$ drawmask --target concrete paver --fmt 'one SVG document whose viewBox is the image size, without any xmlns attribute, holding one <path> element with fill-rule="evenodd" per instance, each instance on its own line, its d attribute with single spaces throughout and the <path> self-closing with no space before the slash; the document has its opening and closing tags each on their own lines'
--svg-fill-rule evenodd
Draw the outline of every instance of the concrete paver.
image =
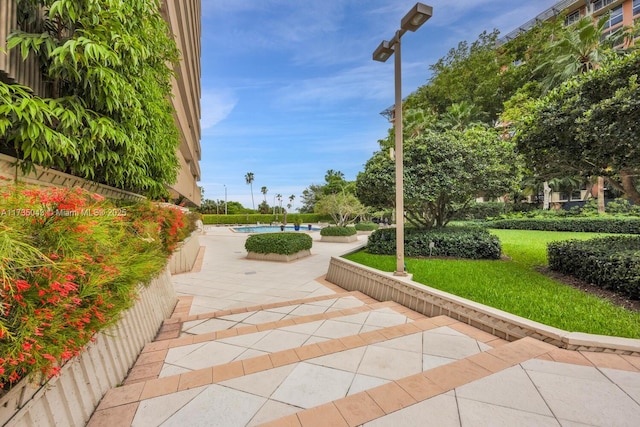
<svg viewBox="0 0 640 427">
<path fill-rule="evenodd" d="M 427 319 L 395 304 L 376 304 L 370 299 L 342 291 L 320 278 L 326 273 L 329 257 L 354 249 L 358 244 L 330 244 L 318 241 L 319 233 L 314 233 L 313 256 L 287 264 L 246 260 L 243 246 L 245 237 L 221 227 L 211 229 L 200 240 L 205 249 L 200 271 L 174 276 L 173 281 L 181 301 L 172 319 L 166 323 L 160 335 L 165 340 L 147 345 L 125 386 L 109 391 L 88 425 L 183 426 L 306 426 L 405 426 L 422 425 L 455 426 L 575 426 L 579 425 L 612 426 L 636 425 L 640 415 L 640 357 L 563 351 L 529 338 L 508 344 L 492 335 L 446 317 Z"/>
</svg>

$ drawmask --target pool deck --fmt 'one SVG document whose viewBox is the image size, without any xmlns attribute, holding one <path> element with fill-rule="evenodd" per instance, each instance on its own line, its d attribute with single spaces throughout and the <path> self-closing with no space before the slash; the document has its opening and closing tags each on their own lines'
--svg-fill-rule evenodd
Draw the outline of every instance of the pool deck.
<svg viewBox="0 0 640 427">
<path fill-rule="evenodd" d="M 87 425 L 91 427 L 112 426 L 392 426 L 637 426 L 640 419 L 640 357 L 568 351 L 528 338 L 509 343 L 494 336 L 444 316 L 428 318 L 395 303 L 376 301 L 358 292 L 347 292 L 324 280 L 330 257 L 344 254 L 363 244 L 367 236 L 354 243 L 325 243 L 315 231 L 312 256 L 288 264 L 248 260 L 243 246 L 247 235 L 230 231 L 228 227 L 211 227 L 200 239 L 205 252 L 192 272 L 173 276 L 173 282 L 180 299 L 173 316 L 167 320 L 154 342 L 147 345 L 123 385 L 109 391 Z"/>
</svg>

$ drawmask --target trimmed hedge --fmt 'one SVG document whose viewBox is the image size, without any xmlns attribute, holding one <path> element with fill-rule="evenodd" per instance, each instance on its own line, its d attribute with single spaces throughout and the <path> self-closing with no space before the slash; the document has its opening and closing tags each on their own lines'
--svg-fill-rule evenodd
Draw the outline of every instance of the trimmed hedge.
<svg viewBox="0 0 640 427">
<path fill-rule="evenodd" d="M 279 214 L 276 221 L 276 216 L 271 214 L 246 214 L 226 215 L 206 214 L 202 216 L 203 224 L 208 225 L 219 225 L 242 224 L 257 224 L 258 222 L 262 224 L 269 224 L 273 222 L 282 222 L 284 218 L 283 214 Z M 298 218 L 301 223 L 316 223 L 329 220 L 330 216 L 315 214 L 287 214 L 287 223 L 295 223 Z"/>
<path fill-rule="evenodd" d="M 379 225 L 372 222 L 362 222 L 355 224 L 355 229 L 358 231 L 374 231 L 378 229 Z"/>
<path fill-rule="evenodd" d="M 355 227 L 348 227 L 330 226 L 328 227 L 322 228 L 320 232 L 321 236 L 349 236 L 357 234 L 357 231 Z"/>
<path fill-rule="evenodd" d="M 640 218 L 618 217 L 576 217 L 574 218 L 542 218 L 520 219 L 506 219 L 486 222 L 488 228 L 552 231 L 591 232 L 625 234 L 640 234 Z"/>
<path fill-rule="evenodd" d="M 572 240 L 549 243 L 547 247 L 549 266 L 552 270 L 573 276 L 593 284 L 604 289 L 615 291 L 635 299 L 640 299 L 640 236 L 612 236 L 587 240 Z"/>
<path fill-rule="evenodd" d="M 249 252 L 264 254 L 272 254 L 291 255 L 301 251 L 311 249 L 312 245 L 312 239 L 308 234 L 291 232 L 283 232 L 279 233 L 265 233 L 252 235 L 248 237 L 245 243 L 245 249 Z"/>
<path fill-rule="evenodd" d="M 486 229 L 473 227 L 449 227 L 429 230 L 405 229 L 405 255 L 409 257 L 437 256 L 454 257 L 470 259 L 499 259 L 501 255 L 501 247 L 499 239 L 489 233 Z M 373 254 L 394 255 L 396 250 L 395 228 L 377 230 L 369 236 L 366 251 Z M 435 247 L 430 248 L 431 241 Z"/>
</svg>

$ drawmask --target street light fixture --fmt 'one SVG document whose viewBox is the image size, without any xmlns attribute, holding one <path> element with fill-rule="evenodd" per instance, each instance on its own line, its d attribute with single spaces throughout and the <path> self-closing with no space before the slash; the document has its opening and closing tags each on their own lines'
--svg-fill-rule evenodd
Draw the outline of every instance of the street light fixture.
<svg viewBox="0 0 640 427">
<path fill-rule="evenodd" d="M 414 32 L 432 16 L 433 8 L 418 2 L 401 20 L 401 27 L 390 41 L 383 41 L 375 50 L 373 54 L 373 60 L 384 62 L 391 56 L 395 54 L 395 64 L 394 68 L 395 82 L 395 110 L 393 119 L 395 127 L 395 169 L 396 191 L 396 269 L 394 276 L 406 276 L 404 260 L 404 201 L 403 194 L 404 190 L 403 179 L 403 137 L 401 67 L 401 37 L 408 31 Z"/>
</svg>

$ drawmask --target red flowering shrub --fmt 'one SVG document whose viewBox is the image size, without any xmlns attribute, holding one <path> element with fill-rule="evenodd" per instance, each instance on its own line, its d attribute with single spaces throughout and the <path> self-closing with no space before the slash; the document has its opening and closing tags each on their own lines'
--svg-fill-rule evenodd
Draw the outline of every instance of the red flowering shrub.
<svg viewBox="0 0 640 427">
<path fill-rule="evenodd" d="M 177 243 L 185 215 L 179 210 L 163 208 L 147 203 L 120 209 L 100 196 L 80 189 L 43 188 L 2 185 L 0 189 L 0 394 L 21 379 L 30 375 L 37 380 L 38 373 L 48 377 L 56 375 L 64 362 L 77 355 L 98 331 L 116 322 L 121 312 L 134 303 L 139 283 L 147 283 L 165 267 L 168 255 Z"/>
</svg>

